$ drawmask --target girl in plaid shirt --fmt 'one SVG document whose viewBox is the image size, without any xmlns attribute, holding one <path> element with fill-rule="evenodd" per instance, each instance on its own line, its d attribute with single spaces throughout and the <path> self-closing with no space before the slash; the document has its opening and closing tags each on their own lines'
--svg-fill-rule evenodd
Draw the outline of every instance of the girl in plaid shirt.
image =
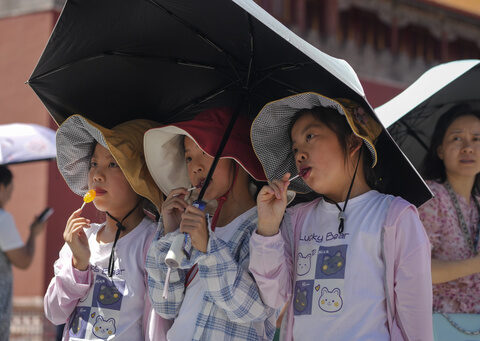
<svg viewBox="0 0 480 341">
<path fill-rule="evenodd" d="M 215 199 L 218 204 L 212 219 L 201 210 L 190 205 L 185 200 L 191 186 L 202 187 L 231 114 L 229 109 L 208 109 L 191 121 L 178 123 L 150 130 L 146 133 L 144 142 L 147 164 L 152 175 L 159 187 L 169 193 L 162 208 L 162 217 L 159 231 L 147 254 L 147 267 L 150 297 L 156 312 L 163 317 L 175 320 L 167 335 L 167 340 L 271 340 L 275 332 L 276 311 L 263 304 L 252 275 L 248 272 L 249 258 L 249 239 L 257 224 L 257 213 L 254 197 L 249 190 L 249 176 L 261 181 L 265 181 L 264 173 L 253 152 L 248 134 L 250 122 L 242 118 L 238 119 L 204 196 L 207 201 Z M 192 245 L 190 257 L 183 257 L 179 268 L 168 270 L 165 259 L 175 237 L 182 232 L 189 235 Z"/>
</svg>

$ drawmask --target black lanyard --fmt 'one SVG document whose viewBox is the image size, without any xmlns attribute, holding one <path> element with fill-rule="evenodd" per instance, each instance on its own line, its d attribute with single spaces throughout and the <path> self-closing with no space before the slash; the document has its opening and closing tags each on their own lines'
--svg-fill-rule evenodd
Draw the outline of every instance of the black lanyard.
<svg viewBox="0 0 480 341">
<path fill-rule="evenodd" d="M 121 232 L 126 230 L 126 228 L 123 224 L 123 223 L 127 217 L 131 215 L 139 205 L 141 201 L 138 201 L 134 208 L 129 211 L 124 217 L 124 218 L 120 221 L 111 215 L 107 211 L 106 213 L 108 216 L 116 222 L 117 229 L 114 241 L 109 259 L 108 272 L 108 276 L 111 277 L 113 276 L 114 265 L 115 255 L 114 251 Z"/>
<path fill-rule="evenodd" d="M 346 217 L 345 211 L 348 203 L 355 179 L 357 172 L 362 152 L 362 148 L 360 148 L 359 154 L 356 166 L 351 182 L 347 195 L 343 208 L 341 208 L 339 204 L 325 196 L 323 197 L 326 199 L 334 203 L 338 209 L 339 211 L 338 218 L 339 222 L 338 233 L 341 234 L 344 232 L 344 229 Z"/>
<path fill-rule="evenodd" d="M 477 209 L 479 216 L 479 220 L 477 223 L 476 232 L 474 229 L 474 238 L 472 241 L 471 233 L 466 224 L 466 222 L 462 212 L 456 195 L 448 181 L 445 181 L 444 185 L 448 192 L 452 202 L 455 208 L 460 227 L 466 242 L 472 251 L 474 255 L 478 254 L 478 245 L 480 229 L 480 206 L 475 196 L 472 193 L 472 197 Z"/>
</svg>

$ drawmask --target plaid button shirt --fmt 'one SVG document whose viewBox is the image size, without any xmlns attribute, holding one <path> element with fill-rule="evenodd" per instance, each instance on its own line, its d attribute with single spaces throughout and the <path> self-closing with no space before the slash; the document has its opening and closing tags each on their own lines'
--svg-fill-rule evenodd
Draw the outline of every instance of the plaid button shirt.
<svg viewBox="0 0 480 341">
<path fill-rule="evenodd" d="M 161 238 L 163 226 L 160 222 L 160 228 L 147 254 L 146 267 L 148 275 L 149 294 L 154 308 L 158 314 L 167 319 L 172 319 L 177 316 L 185 294 L 185 280 L 187 272 L 194 264 L 198 265 L 198 275 L 206 284 L 206 290 L 203 295 L 203 307 L 197 317 L 193 340 L 272 340 L 274 336 L 277 311 L 265 305 L 260 298 L 259 291 L 252 275 L 248 272 L 249 258 L 249 240 L 257 225 L 257 211 L 255 207 L 243 214 L 244 220 L 240 223 L 231 239 L 227 243 L 216 237 L 209 227 L 210 233 L 206 254 L 194 249 L 189 260 L 184 257 L 180 269 L 172 269 L 168 289 L 168 298 L 164 299 L 162 295 L 165 283 L 166 274 L 168 269 L 165 263 L 165 258 L 173 240 L 179 232 L 170 233 Z"/>
</svg>

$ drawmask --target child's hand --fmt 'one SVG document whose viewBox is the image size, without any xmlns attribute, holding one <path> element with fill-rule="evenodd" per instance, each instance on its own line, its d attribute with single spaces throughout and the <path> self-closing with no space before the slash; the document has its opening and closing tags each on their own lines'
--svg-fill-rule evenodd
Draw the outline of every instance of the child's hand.
<svg viewBox="0 0 480 341">
<path fill-rule="evenodd" d="M 89 262 L 90 256 L 90 251 L 87 237 L 83 229 L 84 228 L 90 228 L 90 220 L 80 216 L 81 212 L 81 209 L 78 209 L 70 216 L 67 222 L 66 228 L 63 235 L 65 241 L 69 246 L 72 252 L 73 256 L 72 255 L 73 266 L 77 269 L 83 271 L 88 269 Z"/>
<path fill-rule="evenodd" d="M 161 212 L 163 221 L 164 229 L 164 234 L 175 231 L 178 227 L 182 219 L 182 215 L 185 210 L 188 206 L 184 199 L 185 195 L 188 193 L 186 188 L 178 188 L 171 191 L 164 202 L 162 206 Z"/>
<path fill-rule="evenodd" d="M 182 216 L 180 227 L 180 231 L 189 234 L 191 238 L 193 247 L 202 252 L 206 253 L 209 236 L 207 226 L 206 218 L 204 212 L 197 208 L 192 206 L 188 206 Z"/>
<path fill-rule="evenodd" d="M 268 185 L 263 187 L 260 191 L 257 197 L 258 225 L 257 233 L 264 236 L 271 236 L 278 233 L 280 224 L 284 214 L 287 204 L 287 190 L 289 183 L 290 173 L 286 173 L 280 180 L 274 180 Z"/>
</svg>

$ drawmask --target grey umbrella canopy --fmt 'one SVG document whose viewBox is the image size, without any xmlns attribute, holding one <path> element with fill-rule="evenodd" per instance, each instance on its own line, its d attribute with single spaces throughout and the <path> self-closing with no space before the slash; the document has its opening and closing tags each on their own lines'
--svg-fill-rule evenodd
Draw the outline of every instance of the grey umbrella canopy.
<svg viewBox="0 0 480 341">
<path fill-rule="evenodd" d="M 439 65 L 427 71 L 416 81 L 400 94 L 388 102 L 375 109 L 379 118 L 388 129 L 393 138 L 417 169 L 421 169 L 432 137 L 437 120 L 445 113 L 455 106 L 464 103 L 469 104 L 472 109 L 480 109 L 480 60 L 460 60 Z"/>
</svg>

